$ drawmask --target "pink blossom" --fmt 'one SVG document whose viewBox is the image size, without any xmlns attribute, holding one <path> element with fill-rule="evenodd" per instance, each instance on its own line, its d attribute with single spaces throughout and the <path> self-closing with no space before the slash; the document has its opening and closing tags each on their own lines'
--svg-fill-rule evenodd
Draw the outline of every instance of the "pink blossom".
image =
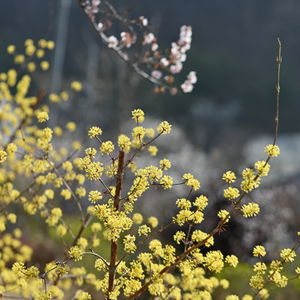
<svg viewBox="0 0 300 300">
<path fill-rule="evenodd" d="M 159 71 L 155 70 L 154 71 L 153 70 L 151 74 L 152 76 L 153 77 L 157 79 L 161 79 L 162 75 L 163 74 Z"/>
<path fill-rule="evenodd" d="M 181 86 L 182 89 L 184 93 L 190 93 L 193 89 L 193 83 L 192 85 L 189 81 L 185 81 Z"/>
<path fill-rule="evenodd" d="M 144 44 L 149 44 L 155 41 L 156 39 L 154 34 L 153 33 L 149 33 L 145 35 L 144 38 Z"/>
</svg>

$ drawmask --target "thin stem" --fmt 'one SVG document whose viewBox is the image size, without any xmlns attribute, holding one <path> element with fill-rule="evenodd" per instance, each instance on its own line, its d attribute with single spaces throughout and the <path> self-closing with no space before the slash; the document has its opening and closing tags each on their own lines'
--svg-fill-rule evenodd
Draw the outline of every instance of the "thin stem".
<svg viewBox="0 0 300 300">
<path fill-rule="evenodd" d="M 219 221 L 217 225 L 205 239 L 195 244 L 189 248 L 184 251 L 181 255 L 177 256 L 174 262 L 169 266 L 164 267 L 159 273 L 159 277 L 166 273 L 170 271 L 180 263 L 184 259 L 194 250 L 202 246 L 212 237 L 218 233 L 221 232 L 224 226 L 228 221 L 230 217 L 240 204 L 242 200 L 245 196 L 247 192 L 243 192 L 238 199 L 231 209 L 228 215 L 223 219 Z M 274 146 L 277 139 L 279 127 L 279 111 L 280 105 L 279 107 L 280 99 L 280 76 L 282 57 L 281 53 L 282 49 L 282 45 L 278 37 L 278 49 L 277 64 L 277 68 L 276 101 L 275 127 L 274 140 Z M 135 299 L 145 292 L 151 283 L 152 283 L 153 279 L 149 279 L 143 286 L 130 297 L 131 299 Z M 269 155 L 265 164 L 266 165 L 271 158 Z M 254 179 L 255 182 L 259 177 L 258 173 Z"/>
<path fill-rule="evenodd" d="M 113 196 L 110 189 L 109 188 L 101 178 L 97 179 L 99 180 L 102 185 L 103 185 L 109 195 L 110 194 L 112 196 Z"/>
<path fill-rule="evenodd" d="M 97 253 L 93 251 L 87 251 L 89 252 L 84 252 L 83 255 L 92 255 L 102 260 L 107 267 L 109 267 L 109 265 L 105 259 L 100 255 Z"/>
<path fill-rule="evenodd" d="M 72 246 L 74 246 L 78 243 L 77 242 L 81 236 L 88 225 L 92 218 L 90 214 L 87 214 L 83 221 L 81 226 L 76 236 L 73 241 Z"/>
<path fill-rule="evenodd" d="M 68 190 L 69 190 L 77 206 L 81 216 L 81 220 L 84 224 L 85 217 L 84 216 L 83 210 L 81 205 L 80 200 L 76 195 L 68 183 L 65 179 L 60 173 L 56 167 L 54 167 L 54 170 L 57 175 L 62 179 L 63 183 Z"/>
<path fill-rule="evenodd" d="M 127 167 L 130 162 L 131 162 L 141 149 L 147 146 L 154 141 L 163 134 L 161 133 L 159 133 L 159 134 L 146 143 L 141 145 L 141 147 L 137 148 L 131 157 L 127 160 L 126 165 Z"/>
</svg>

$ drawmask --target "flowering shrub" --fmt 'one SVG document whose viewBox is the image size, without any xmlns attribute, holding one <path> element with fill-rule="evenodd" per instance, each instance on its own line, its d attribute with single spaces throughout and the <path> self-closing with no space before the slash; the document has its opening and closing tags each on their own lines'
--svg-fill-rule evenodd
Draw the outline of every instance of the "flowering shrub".
<svg viewBox="0 0 300 300">
<path fill-rule="evenodd" d="M 100 299 L 138 298 L 143 295 L 152 296 L 156 299 L 213 299 L 216 289 L 228 289 L 226 300 L 268 299 L 268 286 L 286 287 L 289 279 L 283 272 L 287 264 L 294 261 L 299 242 L 292 248 L 282 250 L 277 260 L 266 260 L 267 250 L 261 245 L 254 246 L 253 255 L 257 260 L 253 267 L 253 274 L 249 280 L 249 294 L 236 296 L 230 289 L 230 282 L 221 275 L 225 267 L 236 268 L 240 260 L 234 255 L 225 255 L 213 246 L 218 234 L 225 229 L 232 215 L 236 213 L 248 218 L 257 216 L 260 211 L 259 205 L 253 201 L 248 201 L 247 196 L 252 190 L 257 189 L 270 170 L 270 158 L 279 156 L 280 150 L 276 143 L 278 120 L 274 143 L 265 147 L 266 159 L 255 162 L 251 168 L 245 168 L 240 175 L 227 170 L 222 177 L 225 185 L 223 195 L 228 201 L 228 208 L 216 212 L 217 225 L 209 232 L 202 231 L 208 199 L 203 193 L 196 198 L 192 197 L 194 191 L 201 191 L 200 181 L 187 171 L 178 182 L 168 173 L 173 163 L 167 158 L 159 160 L 154 165 L 140 166 L 136 160 L 139 155 L 156 156 L 158 149 L 154 142 L 172 133 L 172 125 L 165 121 L 158 124 L 156 128 L 143 127 L 145 116 L 141 109 L 134 109 L 131 116 L 133 126 L 131 132 L 122 133 L 114 140 L 104 140 L 102 129 L 95 124 L 86 132 L 92 143 L 85 148 L 76 140 L 67 148 L 59 146 L 67 132 L 76 130 L 76 124 L 70 121 L 63 127 L 47 127 L 47 121 L 51 119 L 50 106 L 68 100 L 74 92 L 78 92 L 83 88 L 79 82 L 72 82 L 68 91 L 48 95 L 42 90 L 32 95 L 31 82 L 36 70 L 46 71 L 50 65 L 44 58 L 47 51 L 53 49 L 55 43 L 41 39 L 36 45 L 32 40 L 26 40 L 24 54 L 18 51 L 14 45 L 8 46 L 7 52 L 12 55 L 17 68 L 0 73 L 1 127 L 0 172 L 0 233 L 0 296 L 4 299 L 75 299 L 79 300 Z M 61 241 L 58 256 L 42 268 L 31 264 L 33 249 L 22 240 L 22 216 L 14 213 L 15 207 L 22 207 L 25 213 L 37 220 L 39 215 Z M 177 212 L 172 219 L 160 225 L 156 216 L 145 217 L 137 209 L 136 203 L 143 200 L 143 195 L 156 187 L 163 193 L 179 185 L 185 186 L 185 193 L 176 202 Z M 109 47 L 119 50 L 134 43 L 135 37 L 124 31 L 121 42 L 111 36 L 106 41 Z M 75 231 L 69 222 L 65 210 L 66 205 L 71 206 L 71 200 L 76 208 L 81 226 Z M 81 1 L 85 11 L 94 22 L 100 1 Z M 172 226 L 176 229 L 172 243 L 166 243 L 159 239 L 159 233 Z M 181 88 L 189 92 L 196 77 L 192 72 Z M 155 39 L 149 32 L 144 38 L 144 43 L 154 46 Z M 110 244 L 109 254 L 101 246 L 104 239 Z M 105 24 L 97 21 L 98 30 L 102 35 Z M 87 255 L 93 258 L 93 264 L 86 266 Z M 158 79 L 158 70 L 154 68 L 151 76 Z M 300 267 L 294 269 L 295 277 L 300 276 Z M 145 19 L 140 19 L 141 26 L 147 26 Z M 182 36 L 189 35 L 185 26 Z M 278 67 L 281 62 L 281 52 L 279 52 Z M 161 64 L 165 59 L 158 54 Z M 276 93 L 279 98 L 279 80 Z M 180 42 L 174 48 L 182 47 Z M 175 61 L 173 67 L 180 62 Z"/>
</svg>

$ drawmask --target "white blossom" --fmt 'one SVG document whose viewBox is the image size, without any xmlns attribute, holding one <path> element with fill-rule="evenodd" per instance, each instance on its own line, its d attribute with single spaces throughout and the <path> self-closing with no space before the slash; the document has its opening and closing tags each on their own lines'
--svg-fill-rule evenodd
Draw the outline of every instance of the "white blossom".
<svg viewBox="0 0 300 300">
<path fill-rule="evenodd" d="M 104 25 L 104 24 L 100 22 L 97 24 L 97 29 L 101 31 L 102 29 L 103 31 Z"/>
<path fill-rule="evenodd" d="M 149 33 L 145 35 L 144 38 L 144 44 L 149 44 L 155 41 L 156 39 L 154 34 L 153 33 Z"/>
<path fill-rule="evenodd" d="M 158 48 L 159 47 L 157 43 L 153 43 L 151 47 L 152 51 L 156 51 Z"/>
<path fill-rule="evenodd" d="M 185 81 L 181 86 L 182 89 L 184 93 L 190 93 L 193 89 L 193 83 L 192 85 L 189 81 Z"/>
<path fill-rule="evenodd" d="M 165 67 L 169 65 L 169 63 L 168 58 L 167 60 L 164 56 L 160 61 L 163 66 Z"/>
<path fill-rule="evenodd" d="M 107 38 L 107 45 L 109 48 L 113 48 L 117 47 L 118 43 L 118 39 L 114 36 L 113 35 Z"/>
<path fill-rule="evenodd" d="M 177 62 L 177 63 L 170 66 L 170 72 L 174 74 L 176 74 L 180 73 L 183 67 L 183 66 L 181 62 Z"/>
<path fill-rule="evenodd" d="M 143 16 L 139 16 L 141 17 L 139 18 L 143 26 L 147 26 L 148 24 L 148 19 Z"/>
<path fill-rule="evenodd" d="M 188 74 L 187 79 L 193 84 L 195 84 L 197 81 L 197 76 L 195 71 L 192 71 Z"/>
<path fill-rule="evenodd" d="M 157 79 L 161 79 L 162 75 L 163 74 L 159 71 L 155 70 L 154 71 L 153 70 L 151 74 L 152 76 L 153 77 Z"/>
</svg>

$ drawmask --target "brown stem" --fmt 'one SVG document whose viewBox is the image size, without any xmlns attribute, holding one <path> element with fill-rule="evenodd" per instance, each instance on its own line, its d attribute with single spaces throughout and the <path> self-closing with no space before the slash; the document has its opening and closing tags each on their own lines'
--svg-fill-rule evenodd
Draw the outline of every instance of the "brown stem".
<svg viewBox="0 0 300 300">
<path fill-rule="evenodd" d="M 124 151 L 119 151 L 118 164 L 118 168 L 116 178 L 116 189 L 114 199 L 114 209 L 115 211 L 119 211 L 120 205 L 121 192 L 122 186 L 124 167 L 124 159 L 125 155 Z M 118 241 L 111 241 L 111 251 L 110 255 L 109 274 L 109 281 L 107 295 L 107 296 L 109 300 L 109 293 L 112 292 L 114 287 L 115 273 L 117 261 L 117 257 Z"/>
</svg>

